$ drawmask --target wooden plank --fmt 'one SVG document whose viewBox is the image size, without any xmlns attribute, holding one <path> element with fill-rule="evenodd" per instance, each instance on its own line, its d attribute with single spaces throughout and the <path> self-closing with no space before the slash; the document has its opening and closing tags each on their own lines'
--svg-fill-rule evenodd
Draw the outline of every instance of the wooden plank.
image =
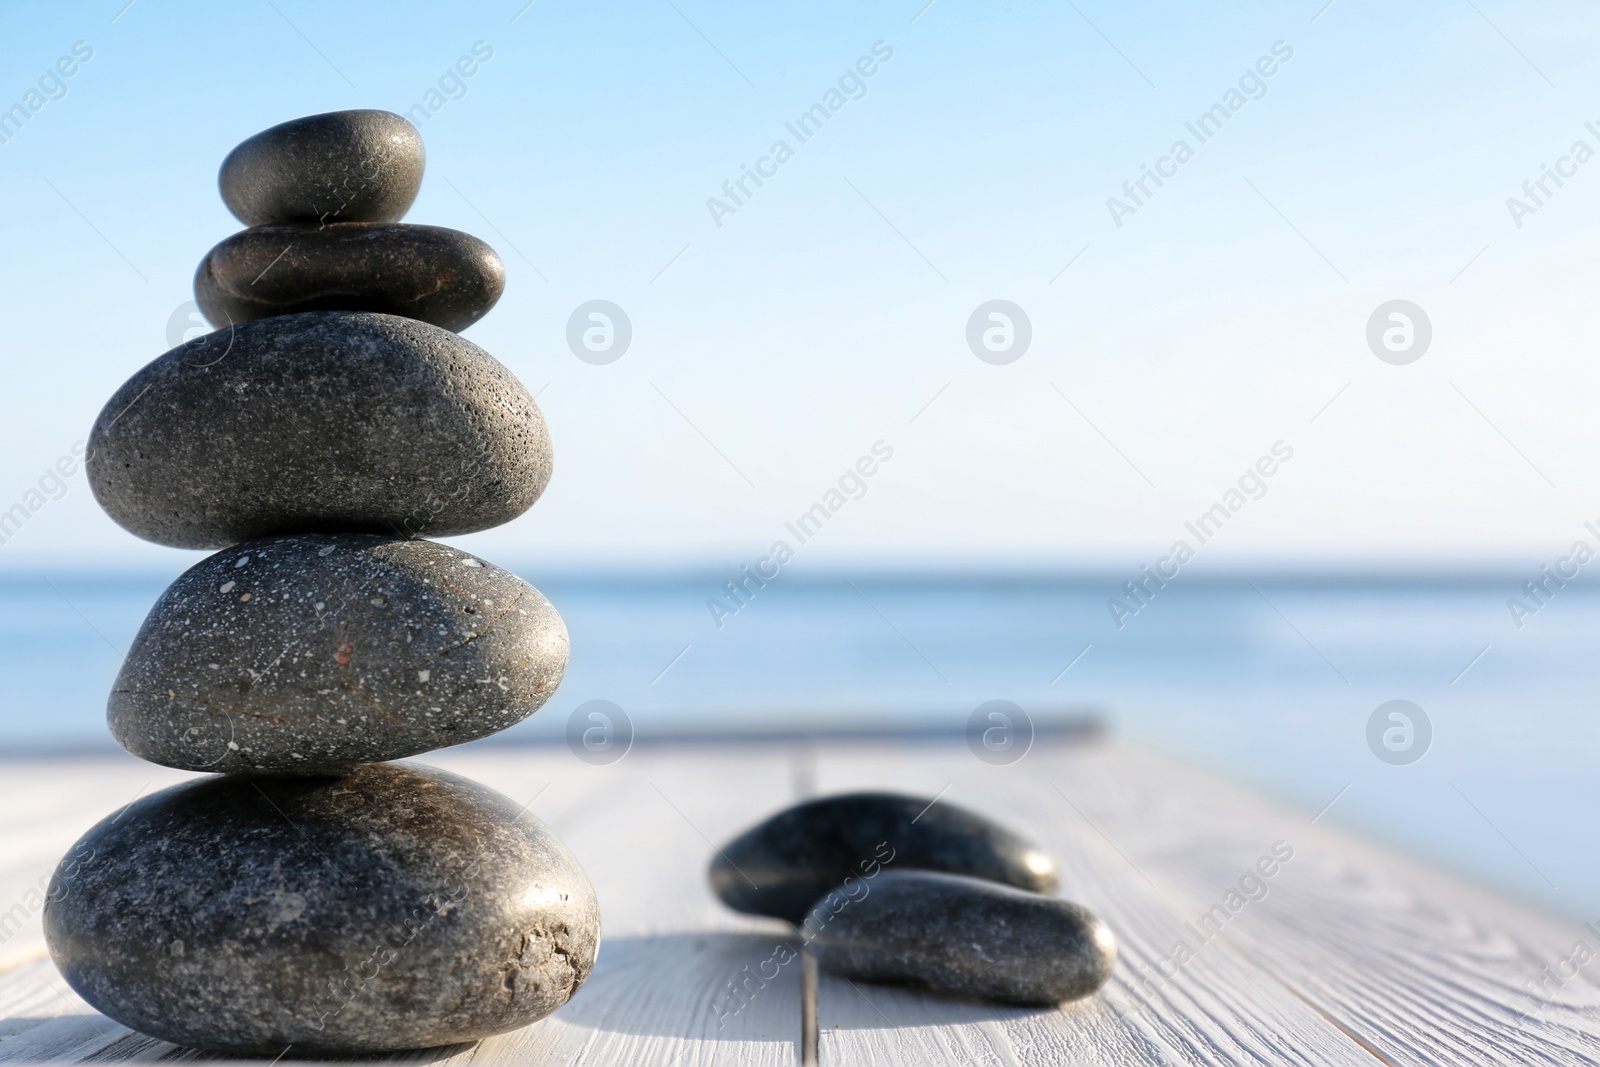
<svg viewBox="0 0 1600 1067">
<path fill-rule="evenodd" d="M 1217 901 L 1273 840 L 1292 842 L 1296 855 L 1271 882 L 1268 894 L 1222 930 L 1226 941 L 1389 1063 L 1410 1065 L 1508 1063 L 1563 1066 L 1600 1062 L 1600 963 L 1566 968 L 1576 972 L 1541 992 L 1542 966 L 1556 972 L 1581 941 L 1600 959 L 1600 940 L 1579 925 L 1548 917 L 1332 830 L 1311 825 L 1307 817 L 1135 750 L 1118 748 L 1108 759 L 1069 758 L 1058 773 L 1074 783 L 1075 802 L 1141 869 L 1185 896 L 1197 916 Z"/>
<path fill-rule="evenodd" d="M 420 760 L 461 772 L 530 805 L 576 852 L 599 892 L 606 934 L 597 969 L 578 999 L 545 1021 L 472 1047 L 395 1057 L 396 1062 L 787 1065 L 796 1062 L 801 997 L 798 961 L 779 966 L 738 1011 L 727 991 L 794 936 L 786 926 L 734 915 L 718 905 L 703 880 L 714 845 L 806 793 L 871 787 L 920 792 L 984 811 L 1039 838 L 1063 863 L 1064 894 L 1092 907 L 1110 922 L 1122 945 L 1118 972 L 1097 996 L 1056 1010 L 1015 1009 L 823 976 L 819 992 L 821 1064 L 962 1063 L 1020 1067 L 1024 1065 L 1267 1064 L 1321 1065 L 1525 1063 L 1553 1067 L 1600 1062 L 1600 961 L 1532 1000 L 1528 984 L 1591 935 L 1311 822 L 1311 818 L 1121 745 L 1042 745 L 1013 767 L 993 767 L 975 760 L 960 744 L 927 741 L 901 744 L 842 744 L 789 751 L 771 745 L 640 748 L 610 767 L 589 767 L 560 748 L 468 747 Z M 128 800 L 154 768 L 96 760 L 62 763 L 0 778 L 0 807 L 27 814 L 0 816 L 0 840 L 12 846 L 0 868 L 0 893 L 53 861 L 85 827 Z M 31 961 L 0 958 L 0 1062 L 191 1059 L 192 1053 L 134 1034 L 86 1008 L 37 953 Z M 1213 912 L 1280 840 L 1294 852 L 1236 912 Z M 1180 940 L 1194 956 L 1177 967 L 1170 960 Z"/>
<path fill-rule="evenodd" d="M 969 1020 L 970 1006 L 935 1007 L 935 998 L 864 988 L 886 1018 L 837 981 L 824 987 L 824 1022 L 836 1025 L 837 1062 L 888 1062 L 912 1041 L 898 1028 L 931 1018 L 950 1020 L 918 1054 L 1017 1063 L 1066 1062 L 1298 1063 L 1311 1062 L 1576 1065 L 1600 1062 L 1595 964 L 1539 998 L 1526 995 L 1544 967 L 1570 957 L 1575 942 L 1597 940 L 1577 925 L 1557 921 L 1321 826 L 1294 812 L 1137 750 L 1111 744 L 1043 750 L 1010 768 L 967 767 L 961 759 L 926 755 L 909 769 L 896 754 L 829 753 L 821 780 L 827 790 L 877 785 L 937 793 L 1028 828 L 1064 859 L 1065 894 L 1094 907 L 1112 924 L 1123 944 L 1118 973 L 1101 997 L 1148 1044 L 1151 1060 L 1113 1044 L 1085 1053 L 1080 1028 L 1095 1025 L 1092 1012 L 1073 1009 L 1033 1018 Z M 1168 980 L 1158 968 L 1181 940 L 1197 954 Z M 1294 856 L 1264 880 L 1256 864 L 1280 841 Z M 1248 874 L 1251 895 L 1234 914 L 1226 895 Z M 997 1027 L 1012 1047 L 996 1046 Z"/>
<path fill-rule="evenodd" d="M 1101 753 L 1101 745 L 1038 749 L 1016 765 L 998 768 L 977 760 L 962 746 L 908 750 L 904 747 L 824 752 L 819 765 L 819 790 L 892 789 L 933 796 L 989 814 L 1035 838 L 1062 863 L 1063 895 L 1089 906 L 1112 926 L 1119 940 L 1119 965 L 1111 981 L 1096 996 L 1049 1011 L 994 1008 L 931 995 L 825 979 L 822 989 L 822 1064 L 870 1064 L 962 1062 L 1003 1065 L 1116 1064 L 1293 1064 L 1308 1067 L 1372 1067 L 1370 1055 L 1267 974 L 1229 951 L 1201 951 L 1184 967 L 1184 979 L 1151 992 L 1140 987 L 1136 976 L 1166 956 L 1186 913 L 1174 896 L 1132 872 L 1110 844 L 1075 818 L 1070 804 L 1060 796 L 1048 797 L 1052 760 L 1061 752 Z"/>
</svg>

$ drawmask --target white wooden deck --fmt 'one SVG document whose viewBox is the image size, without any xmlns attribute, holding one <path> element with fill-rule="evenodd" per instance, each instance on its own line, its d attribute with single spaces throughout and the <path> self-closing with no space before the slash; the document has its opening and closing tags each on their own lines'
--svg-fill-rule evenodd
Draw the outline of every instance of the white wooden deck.
<svg viewBox="0 0 1600 1067">
<path fill-rule="evenodd" d="M 995 768 L 973 758 L 961 743 L 923 741 L 787 747 L 773 744 L 638 747 L 615 766 L 588 767 L 557 746 L 433 753 L 421 760 L 467 774 L 531 806 L 575 850 L 599 890 L 606 931 L 597 969 L 576 1000 L 540 1024 L 474 1046 L 415 1054 L 405 1061 L 675 1067 L 796 1064 L 802 1041 L 802 968 L 797 961 L 720 1028 L 716 1011 L 727 983 L 769 956 L 787 928 L 729 914 L 708 894 L 702 874 L 713 843 L 804 795 L 873 786 L 934 794 L 996 816 L 1039 838 L 1063 864 L 1064 894 L 1088 904 L 1111 924 L 1122 945 L 1117 974 L 1100 995 L 1055 1011 L 992 1006 L 822 977 L 817 989 L 819 1064 L 1155 1065 L 1600 1064 L 1600 959 L 1536 997 L 1528 989 L 1581 942 L 1600 945 L 1582 926 L 1538 915 L 1240 791 L 1118 743 L 1039 746 L 1016 766 Z M 127 758 L 0 763 L 0 917 L 18 903 L 28 915 L 19 931 L 0 918 L 0 1063 L 189 1060 L 196 1054 L 134 1034 L 91 1010 L 66 987 L 49 962 L 29 895 L 76 836 L 116 806 L 183 777 Z M 1245 904 L 1205 943 L 1193 928 L 1281 840 L 1294 854 L 1269 881 L 1266 898 Z M 1155 969 L 1182 939 L 1195 955 L 1162 978 Z"/>
</svg>

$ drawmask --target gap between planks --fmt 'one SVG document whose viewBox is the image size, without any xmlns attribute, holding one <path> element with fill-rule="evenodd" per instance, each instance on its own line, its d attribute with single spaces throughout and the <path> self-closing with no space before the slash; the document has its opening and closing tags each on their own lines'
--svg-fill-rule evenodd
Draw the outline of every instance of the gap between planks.
<svg viewBox="0 0 1600 1067">
<path fill-rule="evenodd" d="M 802 1067 L 819 1067 L 818 1059 L 820 1038 L 818 964 L 809 947 L 801 947 L 801 985 L 799 1062 Z M 802 803 L 815 795 L 817 779 L 817 751 L 814 743 L 802 743 L 791 748 L 788 753 L 795 804 Z"/>
</svg>

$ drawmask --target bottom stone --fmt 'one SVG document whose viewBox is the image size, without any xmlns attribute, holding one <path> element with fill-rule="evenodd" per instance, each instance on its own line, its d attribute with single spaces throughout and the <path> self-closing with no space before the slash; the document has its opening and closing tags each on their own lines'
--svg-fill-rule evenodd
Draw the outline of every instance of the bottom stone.
<svg viewBox="0 0 1600 1067">
<path fill-rule="evenodd" d="M 594 890 L 576 860 L 545 826 L 501 794 L 453 774 L 409 765 L 373 764 L 326 776 L 231 775 L 185 783 L 139 800 L 91 829 L 57 866 L 43 918 L 51 955 L 68 983 L 94 1007 L 135 1030 L 182 1045 L 231 1053 L 294 1054 L 386 1052 L 476 1040 L 539 1020 L 572 998 L 592 970 L 601 932 Z"/>
</svg>

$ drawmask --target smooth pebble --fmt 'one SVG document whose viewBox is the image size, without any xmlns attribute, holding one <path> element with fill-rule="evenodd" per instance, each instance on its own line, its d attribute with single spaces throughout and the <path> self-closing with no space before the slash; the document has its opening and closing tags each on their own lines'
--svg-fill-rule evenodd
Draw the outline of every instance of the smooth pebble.
<svg viewBox="0 0 1600 1067">
<path fill-rule="evenodd" d="M 900 870 L 836 890 L 818 902 L 810 946 L 822 968 L 847 977 L 873 981 L 921 983 L 960 994 L 1020 1005 L 1050 1005 L 1087 996 L 1106 982 L 1115 966 L 1116 941 L 1108 926 L 1081 905 L 970 877 Z"/>
<path fill-rule="evenodd" d="M 287 121 L 251 136 L 232 150 L 221 165 L 218 182 L 223 201 L 235 216 L 249 226 L 294 222 L 394 222 L 402 218 L 415 199 L 423 177 L 425 155 L 420 132 L 404 118 L 389 111 L 362 109 L 318 114 Z"/>
<path fill-rule="evenodd" d="M 182 574 L 159 599 L 135 637 L 108 701 L 111 734 L 128 752 L 154 763 L 191 770 L 326 771 L 353 762 L 392 760 L 491 735 L 528 717 L 546 701 L 562 679 L 569 653 L 568 632 L 554 607 L 534 588 L 510 572 L 440 543 L 361 534 L 305 534 L 250 541 L 213 555 Z"/>
<path fill-rule="evenodd" d="M 86 465 L 94 496 L 113 519 L 136 536 L 177 548 L 217 548 L 273 534 L 318 531 L 366 531 L 401 536 L 446 536 L 495 527 L 525 512 L 541 494 L 551 474 L 551 445 L 544 419 L 524 386 L 488 353 L 452 332 L 409 318 L 366 312 L 322 311 L 277 316 L 216 331 L 172 349 L 133 375 L 109 400 L 91 430 Z"/>
<path fill-rule="evenodd" d="M 896 870 L 919 869 L 975 876 L 1037 892 L 1053 892 L 1058 882 L 1056 863 L 1037 846 L 988 818 L 939 799 L 888 793 L 854 793 L 815 799 L 780 812 L 726 844 L 712 860 L 708 876 L 715 893 L 730 907 L 741 912 L 773 916 L 798 924 L 821 895 L 852 875 L 859 877 L 886 867 Z"/>
<path fill-rule="evenodd" d="M 477 1040 L 533 1022 L 566 1003 L 589 976 L 597 956 L 600 918 L 592 886 L 567 848 L 520 803 L 460 776 L 422 767 L 378 763 L 337 776 L 224 775 L 187 782 L 140 799 L 96 824 L 61 860 L 51 882 L 44 910 L 45 940 L 62 977 L 93 1007 L 134 1030 L 181 1045 L 227 1053 L 267 1056 L 387 1052 Z"/>
<path fill-rule="evenodd" d="M 503 292 L 505 277 L 502 261 L 488 244 L 466 233 L 441 227 L 406 224 L 338 223 L 326 226 L 284 225 L 254 227 L 234 234 L 211 249 L 196 272 L 194 286 L 198 307 L 215 327 L 303 311 L 326 310 L 370 311 L 411 317 L 455 332 L 464 329 L 490 311 Z"/>
</svg>

